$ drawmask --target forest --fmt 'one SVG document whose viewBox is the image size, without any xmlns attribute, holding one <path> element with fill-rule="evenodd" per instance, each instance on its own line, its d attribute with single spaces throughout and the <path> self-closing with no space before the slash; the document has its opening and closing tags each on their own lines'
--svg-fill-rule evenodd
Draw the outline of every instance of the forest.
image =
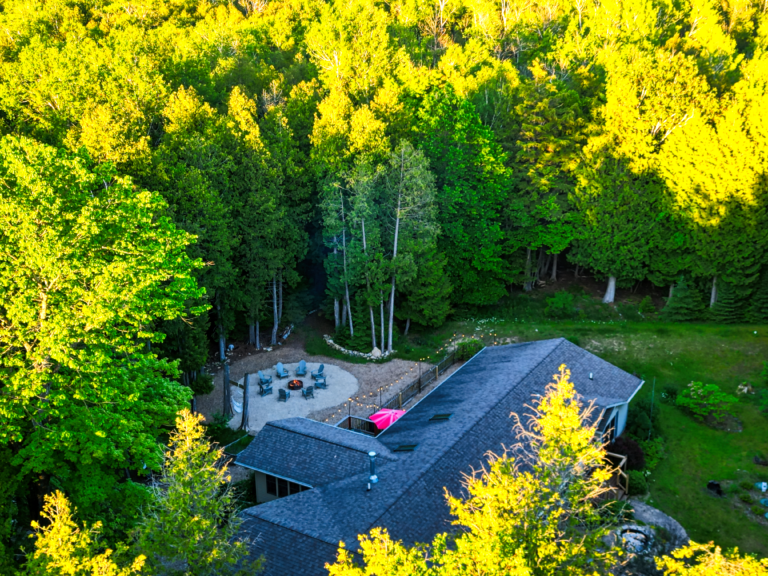
<svg viewBox="0 0 768 576">
<path fill-rule="evenodd" d="M 605 282 L 604 303 L 613 303 L 616 289 L 645 281 L 668 290 L 668 318 L 768 322 L 768 177 L 768 2 L 753 0 L 215 0 L 0 0 L 0 489 L 0 569 L 12 562 L 25 526 L 41 515 L 46 493 L 61 488 L 88 521 L 104 520 L 107 538 L 121 539 L 132 528 L 147 492 L 129 479 L 163 464 L 158 442 L 193 396 L 213 389 L 204 365 L 240 333 L 257 347 L 276 343 L 279 330 L 318 305 L 350 349 L 393 351 L 393 340 L 412 325 L 440 327 L 453 312 L 491 306 L 515 290 L 530 292 L 566 264 Z"/>
</svg>

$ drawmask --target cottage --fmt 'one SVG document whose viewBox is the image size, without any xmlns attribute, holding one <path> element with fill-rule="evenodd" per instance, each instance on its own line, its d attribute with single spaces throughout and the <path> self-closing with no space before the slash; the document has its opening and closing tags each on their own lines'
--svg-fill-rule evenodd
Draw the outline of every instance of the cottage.
<svg viewBox="0 0 768 576">
<path fill-rule="evenodd" d="M 410 544 L 430 541 L 436 533 L 451 529 L 449 510 L 444 497 L 444 487 L 457 496 L 462 493 L 462 474 L 469 474 L 481 467 L 488 451 L 503 452 L 503 447 L 514 443 L 510 413 L 523 414 L 534 395 L 542 394 L 561 364 L 569 366 L 576 389 L 586 401 L 592 400 L 601 408 L 599 428 L 607 435 L 620 435 L 626 426 L 627 406 L 644 382 L 562 338 L 535 342 L 485 348 L 408 411 L 404 416 L 375 438 L 306 419 L 296 418 L 269 422 L 237 460 L 238 464 L 256 471 L 258 505 L 244 511 L 243 531 L 253 540 L 252 553 L 266 557 L 267 575 L 325 575 L 324 563 L 333 561 L 340 541 L 355 550 L 358 535 L 378 526 L 385 527 L 394 539 Z M 375 483 L 370 484 L 371 456 L 375 451 Z"/>
</svg>

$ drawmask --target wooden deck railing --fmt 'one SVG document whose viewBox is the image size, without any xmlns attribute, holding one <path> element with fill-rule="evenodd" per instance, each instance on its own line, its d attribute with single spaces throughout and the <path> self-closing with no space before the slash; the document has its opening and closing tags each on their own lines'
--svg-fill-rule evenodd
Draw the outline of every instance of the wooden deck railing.
<svg viewBox="0 0 768 576">
<path fill-rule="evenodd" d="M 615 499 L 624 499 L 628 495 L 629 487 L 629 478 L 625 471 L 626 467 L 627 458 L 626 456 L 614 453 L 606 452 L 606 455 L 615 466 L 616 471 L 610 482 L 613 489 L 611 492 L 616 492 Z"/>
</svg>

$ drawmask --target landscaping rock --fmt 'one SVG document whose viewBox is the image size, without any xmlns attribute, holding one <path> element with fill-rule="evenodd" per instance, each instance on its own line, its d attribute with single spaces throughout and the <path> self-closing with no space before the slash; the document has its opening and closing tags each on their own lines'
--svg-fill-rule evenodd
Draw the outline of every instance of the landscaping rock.
<svg viewBox="0 0 768 576">
<path fill-rule="evenodd" d="M 382 357 L 382 353 L 380 349 L 378 347 L 374 347 L 370 354 L 372 358 L 377 359 L 381 358 Z"/>
<path fill-rule="evenodd" d="M 653 527 L 658 527 L 663 529 L 668 537 L 668 541 L 661 543 L 665 554 L 675 549 L 688 544 L 689 538 L 684 528 L 676 520 L 657 509 L 638 500 L 633 499 L 629 501 L 634 510 L 634 515 L 635 519 Z M 659 538 L 657 533 L 657 540 L 664 540 Z"/>
</svg>

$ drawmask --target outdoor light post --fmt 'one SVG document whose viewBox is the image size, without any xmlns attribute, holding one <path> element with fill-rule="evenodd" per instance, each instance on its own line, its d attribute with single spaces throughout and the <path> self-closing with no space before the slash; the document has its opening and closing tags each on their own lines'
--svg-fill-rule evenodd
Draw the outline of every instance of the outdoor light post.
<svg viewBox="0 0 768 576">
<path fill-rule="evenodd" d="M 351 404 L 352 400 L 350 397 L 348 400 L 348 429 L 351 430 Z"/>
</svg>

